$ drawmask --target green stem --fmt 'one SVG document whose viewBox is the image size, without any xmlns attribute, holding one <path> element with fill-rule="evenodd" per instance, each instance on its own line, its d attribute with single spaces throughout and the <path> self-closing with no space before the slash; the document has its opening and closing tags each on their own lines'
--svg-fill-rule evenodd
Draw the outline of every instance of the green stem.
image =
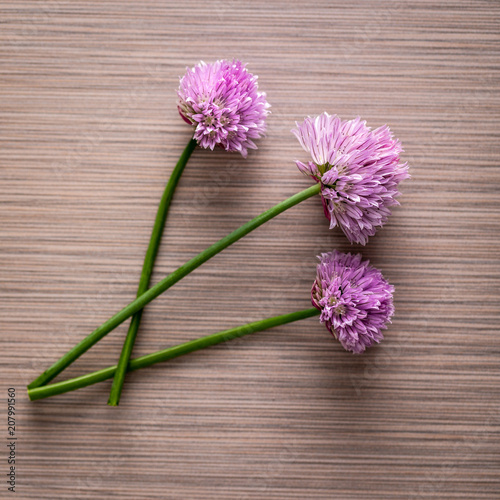
<svg viewBox="0 0 500 500">
<path fill-rule="evenodd" d="M 320 184 L 315 184 L 276 205 L 253 219 L 200 253 L 168 276 L 152 287 L 100 326 L 64 355 L 43 373 L 27 386 L 31 389 L 45 385 L 102 338 L 123 322 L 180 280 L 208 260 L 258 227 L 290 208 L 320 192 Z"/>
<path fill-rule="evenodd" d="M 186 165 L 197 144 L 196 139 L 190 139 L 172 172 L 163 194 L 159 205 L 148 248 L 145 257 L 137 292 L 137 297 L 141 296 L 149 287 L 151 275 L 160 244 L 161 239 L 169 209 L 175 190 Z M 139 310 L 132 318 L 129 327 L 121 352 L 110 393 L 108 404 L 116 407 L 119 403 L 127 369 L 141 320 L 143 310 Z"/>
<path fill-rule="evenodd" d="M 315 308 L 305 310 L 266 319 L 223 331 L 172 347 L 130 360 L 127 371 L 133 371 L 153 365 L 176 357 L 239 337 L 314 316 L 321 312 Z M 48 385 L 27 390 L 31 401 L 41 399 L 75 390 L 112 378 L 117 369 L 117 364 L 79 377 Z"/>
</svg>

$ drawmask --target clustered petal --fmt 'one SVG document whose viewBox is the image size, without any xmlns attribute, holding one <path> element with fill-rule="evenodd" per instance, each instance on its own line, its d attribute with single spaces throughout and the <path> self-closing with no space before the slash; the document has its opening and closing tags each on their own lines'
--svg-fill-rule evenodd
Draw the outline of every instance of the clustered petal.
<svg viewBox="0 0 500 500">
<path fill-rule="evenodd" d="M 362 261 L 361 254 L 354 255 L 334 251 L 320 255 L 320 262 L 317 267 L 317 276 L 312 288 L 311 294 L 313 306 L 321 311 L 320 320 L 342 345 L 345 349 L 354 353 L 362 353 L 367 348 L 383 339 L 382 331 L 394 313 L 393 299 L 394 287 L 385 280 L 380 271 L 370 265 L 368 260 Z"/>
<path fill-rule="evenodd" d="M 403 150 L 400 142 L 394 138 L 388 126 L 384 126 L 372 130 L 359 118 L 343 122 L 337 115 L 330 115 L 326 112 L 314 118 L 308 117 L 292 131 L 304 149 L 311 154 L 313 160 L 306 163 L 296 161 L 299 170 L 321 184 L 321 193 L 325 214 L 330 221 L 330 229 L 339 225 L 351 243 L 366 244 L 369 236 L 373 236 L 378 228 L 385 224 L 391 212 L 389 207 L 399 204 L 395 197 L 399 195 L 398 186 L 400 182 L 409 177 L 407 163 L 401 163 L 399 155 Z"/>
<path fill-rule="evenodd" d="M 184 120 L 195 126 L 194 137 L 201 147 L 213 149 L 217 144 L 228 151 L 238 151 L 246 158 L 248 149 L 258 149 L 253 141 L 264 135 L 266 128 L 266 120 L 270 106 L 266 100 L 266 94 L 258 91 L 257 77 L 247 71 L 246 65 L 237 60 L 230 61 L 219 60 L 210 64 L 201 62 L 191 69 L 188 68 L 186 74 L 181 78 L 178 92 L 179 100 L 178 109 Z"/>
</svg>

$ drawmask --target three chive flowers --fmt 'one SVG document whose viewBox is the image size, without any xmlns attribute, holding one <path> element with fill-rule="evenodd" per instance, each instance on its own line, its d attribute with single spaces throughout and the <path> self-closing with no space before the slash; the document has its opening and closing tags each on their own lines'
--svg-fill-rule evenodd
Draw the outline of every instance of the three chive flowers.
<svg viewBox="0 0 500 500">
<path fill-rule="evenodd" d="M 205 262 L 272 218 L 317 194 L 321 195 L 325 214 L 332 228 L 339 226 L 350 242 L 366 244 L 371 236 L 387 222 L 391 207 L 397 204 L 398 184 L 409 176 L 407 164 L 400 161 L 401 145 L 386 126 L 372 130 L 359 118 L 346 121 L 326 113 L 314 118 L 308 117 L 292 131 L 311 158 L 308 162 L 296 161 L 299 170 L 313 179 L 315 184 L 270 208 L 189 260 L 175 271 L 150 288 L 149 283 L 170 203 L 182 172 L 197 144 L 203 148 L 213 149 L 219 147 L 246 157 L 249 149 L 256 149 L 255 140 L 264 136 L 270 107 L 263 92 L 258 91 L 257 77 L 248 72 L 244 63 L 234 60 L 206 64 L 202 62 L 187 71 L 180 81 L 178 109 L 182 118 L 193 127 L 193 134 L 171 175 L 160 204 L 145 259 L 136 298 L 72 348 L 28 386 L 29 399 L 38 399 L 80 388 L 113 377 L 108 405 L 118 405 L 127 372 L 240 336 L 319 314 L 322 322 L 346 350 L 359 354 L 382 339 L 382 332 L 394 313 L 392 297 L 394 289 L 381 274 L 359 255 L 343 254 L 336 251 L 321 255 L 311 294 L 313 308 L 286 315 L 278 316 L 211 335 L 140 358 L 130 359 L 141 319 L 142 310 L 146 305 Z M 78 378 L 52 384 L 51 380 L 107 334 L 130 317 L 132 318 L 117 365 Z"/>
</svg>

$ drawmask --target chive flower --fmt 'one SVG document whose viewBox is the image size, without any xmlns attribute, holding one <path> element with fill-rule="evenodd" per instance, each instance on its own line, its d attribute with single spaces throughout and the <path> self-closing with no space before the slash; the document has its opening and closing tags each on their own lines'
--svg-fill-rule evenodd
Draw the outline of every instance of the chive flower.
<svg viewBox="0 0 500 500">
<path fill-rule="evenodd" d="M 346 350 L 358 354 L 364 352 L 366 348 L 380 342 L 383 338 L 382 330 L 386 328 L 394 312 L 393 299 L 394 287 L 386 281 L 379 270 L 370 265 L 368 260 L 362 261 L 361 254 L 354 255 L 349 253 L 346 254 L 336 251 L 319 255 L 320 262 L 317 267 L 317 276 L 312 288 L 311 295 L 313 306 L 321 311 L 320 320 Z"/>
<path fill-rule="evenodd" d="M 326 216 L 330 221 L 330 228 L 340 227 L 351 243 L 366 244 L 370 236 L 386 223 L 391 212 L 389 207 L 400 204 L 395 198 L 399 195 L 398 184 L 409 177 L 407 163 L 401 163 L 399 155 L 403 150 L 400 142 L 394 138 L 388 126 L 382 126 L 372 131 L 359 117 L 353 120 L 343 121 L 336 115 L 330 115 L 326 112 L 314 118 L 308 117 L 292 131 L 305 151 L 311 154 L 312 160 L 306 163 L 296 161 L 299 170 L 321 184 L 321 195 Z"/>
<path fill-rule="evenodd" d="M 228 151 L 239 151 L 243 157 L 247 156 L 248 149 L 257 149 L 254 140 L 263 136 L 266 130 L 266 120 L 270 106 L 266 100 L 266 94 L 258 91 L 258 77 L 247 71 L 245 64 L 237 60 L 219 60 L 209 65 L 202 61 L 192 68 L 188 68 L 185 75 L 180 79 L 178 111 L 184 120 L 195 127 L 194 137 L 201 147 L 213 149 L 217 145 Z"/>
</svg>

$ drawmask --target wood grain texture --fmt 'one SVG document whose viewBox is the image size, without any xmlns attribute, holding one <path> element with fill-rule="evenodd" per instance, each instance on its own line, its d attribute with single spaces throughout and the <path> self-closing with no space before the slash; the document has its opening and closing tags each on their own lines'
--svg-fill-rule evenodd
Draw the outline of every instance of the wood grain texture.
<svg viewBox="0 0 500 500">
<path fill-rule="evenodd" d="M 340 2 L 230 1 L 201 2 L 133 1 L 29 1 L 0 2 L 0 166 L 1 364 L 3 392 L 12 385 L 18 390 L 18 499 L 400 499 L 405 498 L 500 499 L 499 241 L 500 5 L 497 1 Z M 272 105 L 268 136 L 247 160 L 221 152 L 195 151 L 176 192 L 154 276 L 155 282 L 199 251 L 266 208 L 310 184 L 294 167 L 294 159 L 306 157 L 289 131 L 295 120 L 327 110 L 348 119 L 361 114 L 373 127 L 387 122 L 404 144 L 413 175 L 389 224 L 364 248 L 350 247 L 340 233 L 328 230 L 319 199 L 309 200 L 254 232 L 183 280 L 146 310 L 134 353 L 139 355 L 232 326 L 308 307 L 316 254 L 333 249 L 363 251 L 396 287 L 396 317 L 382 345 L 359 357 L 346 354 L 315 318 L 270 330 L 129 375 L 119 409 L 106 406 L 110 382 L 44 401 L 29 404 L 23 387 L 84 336 L 133 298 L 159 197 L 190 132 L 177 114 L 175 88 L 186 65 L 232 56 L 248 61 Z M 126 323 L 97 345 L 63 375 L 72 376 L 116 363 L 126 331 Z M 9 498 L 2 480 L 0 498 Z"/>
</svg>

